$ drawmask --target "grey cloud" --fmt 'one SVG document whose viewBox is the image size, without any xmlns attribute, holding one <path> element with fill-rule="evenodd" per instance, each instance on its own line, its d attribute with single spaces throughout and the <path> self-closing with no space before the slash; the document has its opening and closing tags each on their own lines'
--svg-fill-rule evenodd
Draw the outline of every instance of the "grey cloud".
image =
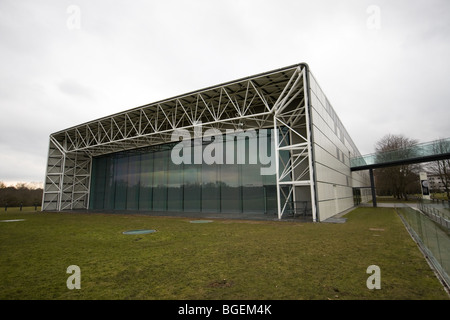
<svg viewBox="0 0 450 320">
<path fill-rule="evenodd" d="M 0 158 L 0 180 L 11 179 L 35 181 L 43 179 L 49 134 L 73 125 L 194 90 L 300 62 L 307 62 L 348 131 L 363 152 L 372 152 L 374 143 L 385 134 L 395 130 L 422 141 L 450 136 L 450 110 L 445 102 L 450 100 L 450 93 L 447 87 L 450 82 L 449 2 L 445 0 L 419 1 L 307 1 L 226 1 L 218 3 L 211 1 L 133 1 L 133 6 L 125 1 L 4 1 L 0 2 L 0 144 L 10 154 Z M 381 30 L 369 30 L 366 25 L 368 5 L 379 5 L 381 12 Z M 79 6 L 81 14 L 80 30 L 69 30 L 66 25 L 69 15 L 66 10 L 72 4 Z"/>
<path fill-rule="evenodd" d="M 85 86 L 76 80 L 74 79 L 65 79 L 59 83 L 58 87 L 61 92 L 70 96 L 73 98 L 82 98 L 90 100 L 93 100 L 95 95 L 94 91 L 90 88 L 86 86 Z"/>
</svg>

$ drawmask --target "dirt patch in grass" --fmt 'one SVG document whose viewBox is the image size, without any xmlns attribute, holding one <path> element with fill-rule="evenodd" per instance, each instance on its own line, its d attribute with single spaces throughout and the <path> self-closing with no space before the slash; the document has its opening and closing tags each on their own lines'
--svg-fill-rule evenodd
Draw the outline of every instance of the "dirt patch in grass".
<svg viewBox="0 0 450 320">
<path fill-rule="evenodd" d="M 233 286 L 234 282 L 230 280 L 224 279 L 222 280 L 218 280 L 211 282 L 208 286 L 208 287 L 217 288 L 225 288 Z"/>
<path fill-rule="evenodd" d="M 383 228 L 369 228 L 370 231 L 385 231 L 385 229 Z"/>
</svg>

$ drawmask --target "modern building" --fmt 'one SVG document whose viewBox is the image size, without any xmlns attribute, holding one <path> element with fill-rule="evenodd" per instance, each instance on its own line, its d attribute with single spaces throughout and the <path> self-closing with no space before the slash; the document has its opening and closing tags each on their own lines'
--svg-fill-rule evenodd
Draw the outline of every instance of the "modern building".
<svg viewBox="0 0 450 320">
<path fill-rule="evenodd" d="M 360 154 L 307 65 L 302 63 L 210 87 L 114 114 L 51 134 L 50 139 L 42 205 L 43 211 L 84 210 L 115 212 L 138 212 L 152 214 L 201 215 L 231 217 L 265 217 L 271 219 L 283 219 L 289 217 L 305 217 L 314 221 L 322 221 L 351 208 L 360 202 L 371 200 L 369 174 L 365 171 L 350 172 L 350 158 Z"/>
<path fill-rule="evenodd" d="M 445 184 L 443 180 L 440 175 L 432 173 L 427 173 L 429 183 L 431 192 L 439 193 L 441 192 L 445 192 Z"/>
</svg>

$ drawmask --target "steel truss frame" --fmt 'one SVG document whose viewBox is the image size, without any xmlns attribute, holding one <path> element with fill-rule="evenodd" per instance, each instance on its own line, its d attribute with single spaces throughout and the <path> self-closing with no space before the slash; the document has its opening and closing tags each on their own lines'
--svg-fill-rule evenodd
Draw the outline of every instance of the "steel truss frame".
<svg viewBox="0 0 450 320">
<path fill-rule="evenodd" d="M 310 115 L 308 102 L 307 75 L 309 71 L 305 63 L 292 66 L 219 85 L 143 106 L 109 116 L 51 134 L 50 139 L 42 205 L 42 210 L 53 210 L 88 209 L 92 160 L 96 156 L 170 142 L 172 134 L 176 129 L 193 130 L 200 122 L 204 130 L 212 128 L 220 130 L 235 129 L 285 128 L 280 134 L 275 129 L 275 157 L 277 189 L 278 216 L 280 220 L 287 211 L 287 204 L 295 200 L 297 188 L 310 188 L 313 220 L 316 220 L 315 188 L 314 186 Z M 286 164 L 280 156 L 280 151 L 290 151 L 290 158 Z"/>
</svg>

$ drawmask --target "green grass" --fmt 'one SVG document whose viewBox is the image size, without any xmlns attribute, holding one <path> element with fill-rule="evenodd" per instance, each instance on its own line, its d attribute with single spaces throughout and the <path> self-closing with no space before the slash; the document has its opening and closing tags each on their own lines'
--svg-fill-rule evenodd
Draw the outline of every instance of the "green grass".
<svg viewBox="0 0 450 320">
<path fill-rule="evenodd" d="M 66 213 L 35 213 L 31 212 L 0 212 L 0 220 L 13 219 L 26 219 L 18 222 L 0 222 L 0 299 L 306 299 L 445 299 L 449 298 L 395 212 L 389 208 L 359 208 L 346 215 L 347 223 L 341 224 L 253 221 L 214 219 L 212 223 L 200 224 L 188 223 L 193 219 L 133 215 Z M 367 267 L 374 264 L 381 268 L 381 290 L 369 290 L 366 285 Z M 81 268 L 81 289 L 68 290 L 66 268 L 75 264 Z M 156 229 L 157 233 L 138 235 L 122 235 L 123 231 L 134 229 Z"/>
<path fill-rule="evenodd" d="M 446 193 L 432 193 L 431 197 L 432 195 L 432 199 L 433 198 L 441 200 L 449 200 Z"/>
</svg>

